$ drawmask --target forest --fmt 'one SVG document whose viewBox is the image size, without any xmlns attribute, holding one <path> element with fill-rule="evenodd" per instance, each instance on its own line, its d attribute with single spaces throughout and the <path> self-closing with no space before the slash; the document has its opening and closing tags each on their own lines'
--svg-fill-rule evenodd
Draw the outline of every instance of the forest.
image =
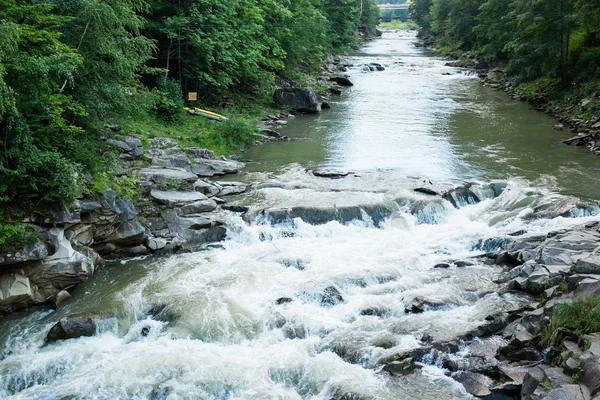
<svg viewBox="0 0 600 400">
<path fill-rule="evenodd" d="M 437 51 L 458 57 L 465 52 L 472 52 L 489 63 L 504 67 L 514 81 L 521 96 L 529 100 L 547 101 L 570 101 L 595 96 L 600 89 L 600 2 L 586 0 L 414 0 L 411 6 L 412 16 L 421 28 L 420 36 L 434 38 Z M 588 109 L 585 114 L 596 113 L 600 110 Z"/>
<path fill-rule="evenodd" d="M 9 230 L 8 220 L 16 215 L 13 208 L 30 210 L 39 209 L 58 201 L 71 202 L 84 195 L 93 195 L 115 185 L 113 170 L 117 160 L 101 139 L 107 132 L 107 126 L 117 129 L 128 121 L 154 126 L 182 124 L 185 94 L 189 91 L 198 93 L 199 104 L 234 108 L 236 100 L 268 105 L 275 86 L 282 80 L 301 81 L 303 76 L 319 69 L 326 53 L 341 52 L 358 43 L 356 32 L 360 26 L 373 31 L 377 22 L 378 12 L 375 0 L 57 0 L 5 0 L 0 3 L 0 196 L 2 229 Z M 247 125 L 235 126 L 235 119 L 227 129 L 243 129 Z"/>
</svg>

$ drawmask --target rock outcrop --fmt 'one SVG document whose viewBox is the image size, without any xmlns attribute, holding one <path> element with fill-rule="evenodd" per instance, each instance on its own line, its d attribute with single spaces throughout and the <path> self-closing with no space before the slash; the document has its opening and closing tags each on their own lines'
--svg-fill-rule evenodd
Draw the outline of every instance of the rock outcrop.
<svg viewBox="0 0 600 400">
<path fill-rule="evenodd" d="M 280 88 L 275 91 L 273 99 L 276 105 L 290 107 L 295 111 L 311 113 L 319 113 L 321 110 L 321 104 L 315 92 L 309 88 Z"/>
</svg>

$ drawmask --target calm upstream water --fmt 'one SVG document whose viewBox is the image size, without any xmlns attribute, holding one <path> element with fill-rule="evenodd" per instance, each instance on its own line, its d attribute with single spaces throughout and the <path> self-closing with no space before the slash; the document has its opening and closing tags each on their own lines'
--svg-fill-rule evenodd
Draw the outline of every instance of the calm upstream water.
<svg viewBox="0 0 600 400">
<path fill-rule="evenodd" d="M 254 147 L 243 156 L 250 161 L 245 175 L 233 178 L 263 183 L 235 201 L 252 206 L 252 218 L 224 212 L 229 234 L 222 248 L 167 257 L 139 259 L 112 263 L 74 291 L 74 299 L 57 311 L 41 308 L 0 320 L 0 399 L 349 399 L 439 400 L 472 398 L 449 376 L 433 359 L 418 373 L 398 379 L 380 370 L 384 362 L 400 352 L 425 346 L 421 339 L 427 334 L 437 341 L 450 340 L 481 325 L 489 314 L 519 307 L 527 300 L 514 293 L 497 294 L 494 279 L 503 271 L 473 258 L 488 250 L 480 244 L 488 238 L 502 238 L 524 229 L 530 236 L 597 220 L 600 158 L 559 144 L 565 133 L 552 132 L 553 120 L 480 85 L 479 81 L 412 46 L 413 33 L 387 32 L 352 58 L 354 87 L 331 103 L 333 108 L 318 116 L 298 116 L 281 131 L 295 140 Z M 482 202 L 455 209 L 448 202 L 418 194 L 411 189 L 428 181 L 454 183 L 466 180 L 506 182 L 507 188 L 495 198 L 486 190 L 479 191 Z M 96 336 L 43 345 L 46 333 L 60 317 L 84 311 L 103 315 Z M 360 206 L 361 213 L 353 220 L 327 220 L 312 224 L 294 217 L 276 221 L 260 212 L 263 208 L 285 210 L 298 206 L 318 210 Z M 325 167 L 357 172 L 341 179 L 317 178 L 304 170 Z M 405 310 L 418 295 L 438 304 L 417 315 Z M 475 264 L 463 268 L 433 269 L 437 263 L 468 259 Z M 387 66 L 384 72 L 361 73 L 359 66 L 373 61 Z M 342 296 L 331 301 L 331 287 Z M 377 209 L 393 210 L 382 218 Z M 531 219 L 533 209 L 546 211 Z"/>
<path fill-rule="evenodd" d="M 297 140 L 287 144 L 273 143 L 251 149 L 244 158 L 253 161 L 248 170 L 261 171 L 274 171 L 293 160 L 307 168 L 333 167 L 352 171 L 379 168 L 391 168 L 408 175 L 426 176 L 432 179 L 485 180 L 522 178 L 541 186 L 580 197 L 599 199 L 600 167 L 597 156 L 561 143 L 570 133 L 551 130 L 556 121 L 545 114 L 530 110 L 528 104 L 512 100 L 504 93 L 482 86 L 478 77 L 466 71 L 444 66 L 447 61 L 429 56 L 423 49 L 413 47 L 415 39 L 413 32 L 386 32 L 382 38 L 372 42 L 350 61 L 357 65 L 348 71 L 354 86 L 341 97 L 331 97 L 332 110 L 326 110 L 318 117 L 306 115 L 291 120 L 280 132 Z M 386 67 L 384 72 L 362 73 L 362 66 L 372 62 L 380 63 Z"/>
</svg>

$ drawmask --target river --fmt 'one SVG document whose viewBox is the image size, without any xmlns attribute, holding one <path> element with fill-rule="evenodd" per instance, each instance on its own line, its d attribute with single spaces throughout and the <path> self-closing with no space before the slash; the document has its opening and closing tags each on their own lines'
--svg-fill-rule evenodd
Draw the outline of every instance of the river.
<svg viewBox="0 0 600 400">
<path fill-rule="evenodd" d="M 405 377 L 392 377 L 380 369 L 396 353 L 425 346 L 424 335 L 435 341 L 451 340 L 480 326 L 489 314 L 520 307 L 529 301 L 518 293 L 498 292 L 495 280 L 503 270 L 476 257 L 491 249 L 490 241 L 520 231 L 538 235 L 599 219 L 596 204 L 600 162 L 596 157 L 559 144 L 563 134 L 552 131 L 553 120 L 496 91 L 482 87 L 476 77 L 443 65 L 444 61 L 414 47 L 414 33 L 389 31 L 349 59 L 356 65 L 348 72 L 356 86 L 331 101 L 332 109 L 317 116 L 297 116 L 281 131 L 294 140 L 255 146 L 243 155 L 249 162 L 243 180 L 262 183 L 254 191 L 235 200 L 252 208 L 246 217 L 227 212 L 228 236 L 223 245 L 203 252 L 114 262 L 74 290 L 74 299 L 57 311 L 41 308 L 0 320 L 0 398 L 23 399 L 412 399 L 434 400 L 472 398 L 434 359 L 424 363 L 422 371 Z M 103 314 L 97 335 L 44 345 L 45 334 L 60 317 L 84 311 Z M 418 185 L 436 187 L 468 181 L 495 181 L 504 191 L 495 194 L 486 186 L 473 186 L 482 202 L 455 208 L 448 202 L 412 191 Z M 354 172 L 341 179 L 318 178 L 304 169 L 331 168 Z M 415 298 L 427 298 L 430 306 L 420 313 L 410 312 Z M 386 71 L 361 73 L 361 65 L 374 62 L 386 65 Z M 468 259 L 465 267 L 434 268 L 435 264 Z"/>
</svg>

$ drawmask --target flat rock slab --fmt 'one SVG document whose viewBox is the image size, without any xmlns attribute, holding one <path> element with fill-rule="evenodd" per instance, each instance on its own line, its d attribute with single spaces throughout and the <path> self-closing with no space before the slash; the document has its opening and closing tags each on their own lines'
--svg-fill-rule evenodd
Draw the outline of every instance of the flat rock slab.
<svg viewBox="0 0 600 400">
<path fill-rule="evenodd" d="M 196 175 L 183 169 L 177 168 L 171 168 L 151 167 L 149 168 L 144 168 L 138 172 L 137 176 L 144 179 L 149 180 L 157 184 L 161 184 L 166 183 L 173 180 L 180 182 L 194 182 L 198 179 Z"/>
<path fill-rule="evenodd" d="M 233 160 L 216 160 L 201 158 L 195 158 L 192 162 L 192 172 L 201 177 L 208 177 L 233 173 L 237 172 L 244 167 L 244 164 Z"/>
<path fill-rule="evenodd" d="M 200 201 L 209 199 L 205 195 L 199 192 L 190 192 L 170 191 L 166 191 L 152 190 L 150 195 L 157 203 L 166 205 L 169 208 L 181 207 L 190 204 Z"/>
</svg>

